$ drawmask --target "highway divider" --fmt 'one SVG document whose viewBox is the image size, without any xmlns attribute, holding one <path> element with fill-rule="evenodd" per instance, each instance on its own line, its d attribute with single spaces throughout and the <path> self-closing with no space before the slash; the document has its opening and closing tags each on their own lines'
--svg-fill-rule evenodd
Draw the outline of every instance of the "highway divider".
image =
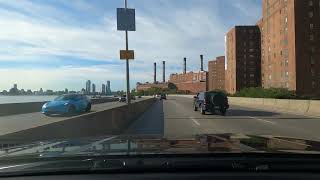
<svg viewBox="0 0 320 180">
<path fill-rule="evenodd" d="M 32 102 L 20 103 L 16 103 L 0 104 L 0 116 L 5 116 L 19 114 L 31 113 L 36 112 L 40 112 L 43 105 L 44 104 L 47 102 L 45 101 L 41 102 Z M 119 99 L 115 98 L 111 98 L 107 97 L 109 98 L 97 98 L 91 99 L 92 104 L 99 104 L 104 103 L 117 101 Z"/>
<path fill-rule="evenodd" d="M 235 97 L 228 97 L 230 106 L 231 105 L 233 105 L 245 107 L 259 109 L 274 112 L 285 112 L 298 115 L 302 115 L 316 117 L 320 117 L 320 101 L 318 100 L 307 100 L 285 99 L 277 99 L 261 98 L 257 98 Z M 176 96 L 189 98 L 193 98 L 194 95 L 170 95 L 172 96 Z"/>
<path fill-rule="evenodd" d="M 150 99 L 141 100 L 133 103 L 129 106 L 125 104 L 120 104 L 116 107 L 96 112 L 89 113 L 73 117 L 68 118 L 62 121 L 52 123 L 41 126 L 36 127 L 29 129 L 16 132 L 0 136 L 0 141 L 15 141 L 23 139 L 24 142 L 42 141 L 51 140 L 74 138 L 91 137 L 109 135 L 116 135 L 120 134 L 126 130 L 132 122 L 133 122 L 139 117 L 153 104 L 157 101 L 155 98 L 148 98 Z"/>
</svg>

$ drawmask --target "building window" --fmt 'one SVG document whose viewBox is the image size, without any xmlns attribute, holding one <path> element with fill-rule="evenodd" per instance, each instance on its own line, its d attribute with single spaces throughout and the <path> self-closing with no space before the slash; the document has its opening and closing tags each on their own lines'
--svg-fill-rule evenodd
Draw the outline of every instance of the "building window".
<svg viewBox="0 0 320 180">
<path fill-rule="evenodd" d="M 311 0 L 309 0 L 309 6 L 313 6 L 313 1 Z"/>
<path fill-rule="evenodd" d="M 312 81 L 312 88 L 316 88 L 316 82 L 314 81 Z"/>
<path fill-rule="evenodd" d="M 314 35 L 312 34 L 310 34 L 310 37 L 309 37 L 312 42 L 314 39 Z"/>
<path fill-rule="evenodd" d="M 315 52 L 315 48 L 313 47 L 311 47 L 311 53 L 313 54 Z"/>
<path fill-rule="evenodd" d="M 285 66 L 288 67 L 288 60 L 286 58 L 285 62 Z"/>
<path fill-rule="evenodd" d="M 313 16 L 313 12 L 311 10 L 309 13 L 309 18 L 312 18 Z"/>
<path fill-rule="evenodd" d="M 310 30 L 313 30 L 314 26 L 311 22 L 310 26 Z"/>
<path fill-rule="evenodd" d="M 315 63 L 313 56 L 310 57 L 311 65 L 312 65 L 316 64 Z"/>
<path fill-rule="evenodd" d="M 269 75 L 269 80 L 273 79 L 272 78 L 272 75 Z"/>
<path fill-rule="evenodd" d="M 289 77 L 289 72 L 287 70 L 285 73 L 285 77 Z"/>
<path fill-rule="evenodd" d="M 250 78 L 254 78 L 254 74 L 250 74 Z"/>
<path fill-rule="evenodd" d="M 315 76 L 315 72 L 314 69 L 311 68 L 310 73 L 311 71 L 311 76 L 314 77 Z"/>
<path fill-rule="evenodd" d="M 288 21 L 288 17 L 285 17 L 285 22 L 287 25 Z"/>
</svg>

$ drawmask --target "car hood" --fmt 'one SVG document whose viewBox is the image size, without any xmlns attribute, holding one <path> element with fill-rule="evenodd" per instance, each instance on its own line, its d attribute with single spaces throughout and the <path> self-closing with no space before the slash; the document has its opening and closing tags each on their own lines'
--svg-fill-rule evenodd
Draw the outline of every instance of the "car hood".
<svg viewBox="0 0 320 180">
<path fill-rule="evenodd" d="M 3 150 L 0 153 L 0 158 L 16 156 L 49 157 L 92 155 L 126 155 L 149 154 L 196 154 L 219 153 L 303 153 L 309 154 L 320 153 L 320 142 L 302 139 L 290 138 L 291 137 L 264 136 L 237 134 L 202 134 L 189 138 L 179 139 L 163 138 L 156 136 L 143 136 L 108 136 L 91 138 L 73 139 L 57 141 L 36 142 L 31 144 L 21 145 Z"/>
<path fill-rule="evenodd" d="M 66 103 L 70 103 L 70 101 L 66 100 L 68 101 L 51 101 L 46 103 L 46 105 L 47 107 L 58 106 L 64 105 Z"/>
</svg>

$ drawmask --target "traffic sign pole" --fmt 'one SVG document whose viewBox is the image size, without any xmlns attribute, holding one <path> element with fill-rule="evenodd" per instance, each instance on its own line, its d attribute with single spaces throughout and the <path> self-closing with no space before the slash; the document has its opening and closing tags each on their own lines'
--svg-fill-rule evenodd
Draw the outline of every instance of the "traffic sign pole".
<svg viewBox="0 0 320 180">
<path fill-rule="evenodd" d="M 126 77 L 127 89 L 126 96 L 127 101 L 126 101 L 128 105 L 131 103 L 130 88 L 130 84 L 129 69 L 129 59 L 126 59 Z M 125 33 L 126 43 L 126 51 L 128 51 L 128 32 L 126 29 Z M 125 2 L 124 1 L 125 5 L 125 9 L 127 9 L 127 0 L 124 0 Z"/>
</svg>

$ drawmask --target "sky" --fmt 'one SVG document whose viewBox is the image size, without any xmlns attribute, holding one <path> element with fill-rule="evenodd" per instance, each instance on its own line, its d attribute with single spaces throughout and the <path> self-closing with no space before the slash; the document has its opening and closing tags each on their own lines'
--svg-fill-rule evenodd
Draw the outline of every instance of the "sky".
<svg viewBox="0 0 320 180">
<path fill-rule="evenodd" d="M 123 31 L 116 31 L 116 8 L 124 6 L 124 0 L 0 0 L 0 90 L 9 90 L 16 82 L 19 88 L 35 90 L 44 89 L 61 90 L 66 89 L 78 91 L 85 87 L 86 80 L 91 80 L 101 91 L 101 84 L 110 79 L 112 91 L 126 89 L 125 61 L 119 59 L 119 49 L 125 49 L 125 35 Z M 137 82 L 153 82 L 153 63 L 157 62 L 157 80 L 162 81 L 162 61 L 166 61 L 166 80 L 170 74 L 182 72 L 183 57 L 187 57 L 187 71 L 199 71 L 200 67 L 199 55 L 204 54 L 205 69 L 207 69 L 207 60 L 213 60 L 217 56 L 224 55 L 224 36 L 229 29 L 236 25 L 251 25 L 256 23 L 261 16 L 261 0 L 128 0 L 128 7 L 136 9 L 136 32 L 129 32 L 129 49 L 135 50 L 135 60 L 130 61 L 130 85 L 133 89 Z"/>
</svg>

